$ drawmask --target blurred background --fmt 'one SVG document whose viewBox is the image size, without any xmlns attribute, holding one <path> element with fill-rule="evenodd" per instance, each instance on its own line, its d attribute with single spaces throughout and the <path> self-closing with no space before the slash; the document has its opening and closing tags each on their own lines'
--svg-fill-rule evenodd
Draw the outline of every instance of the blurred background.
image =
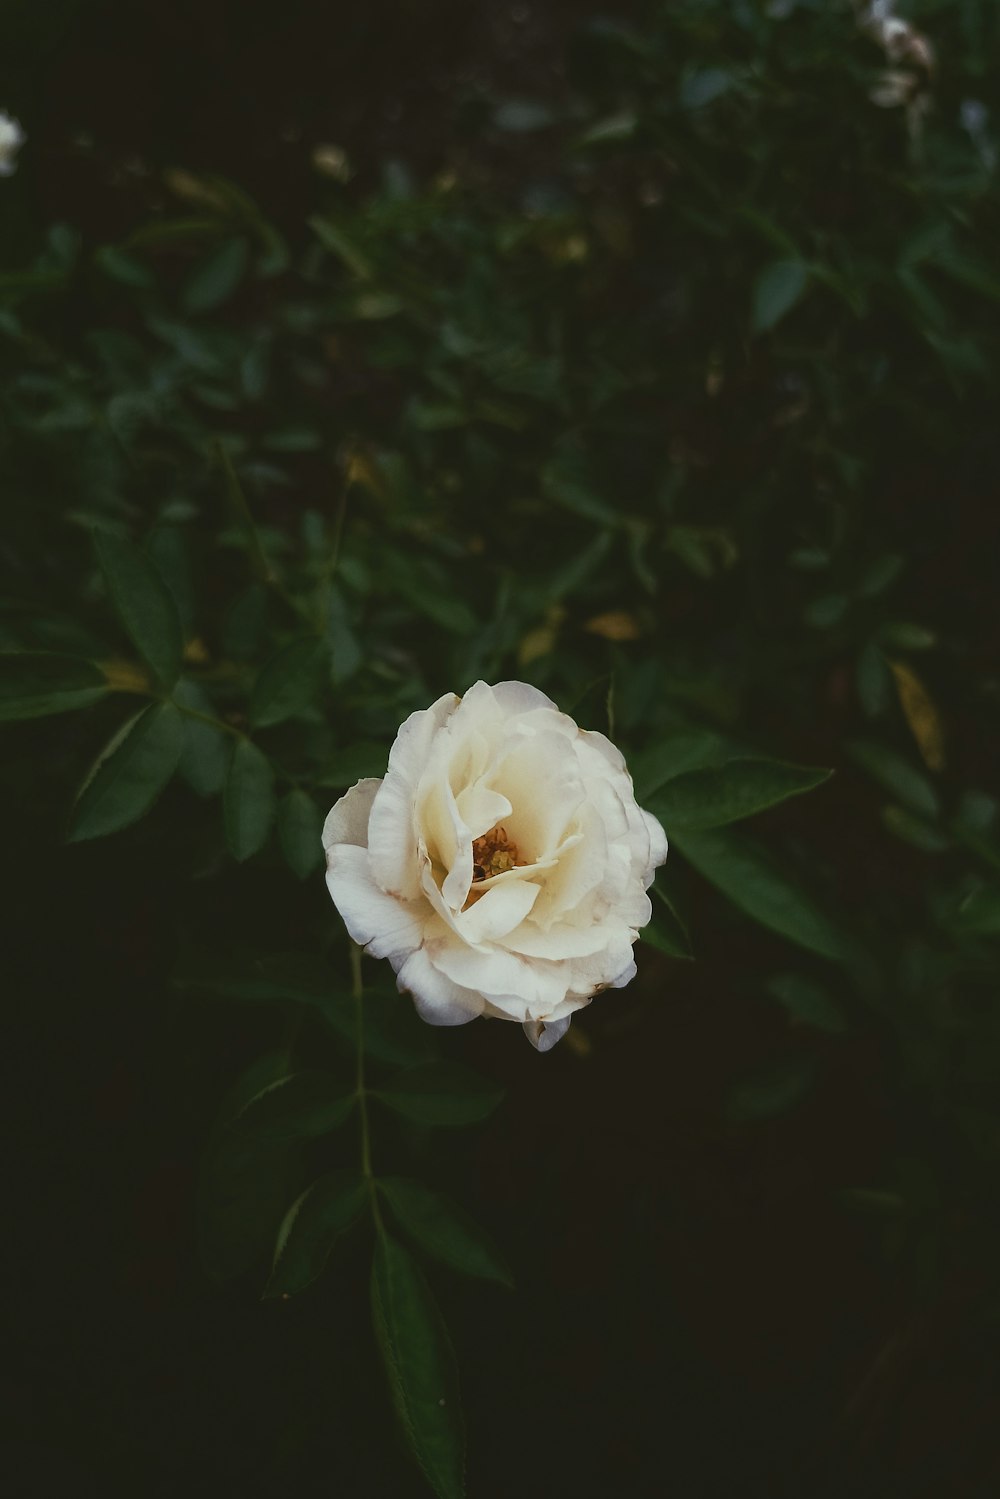
<svg viewBox="0 0 1000 1499">
<path fill-rule="evenodd" d="M 326 1018 L 288 976 L 265 992 L 242 979 L 250 961 L 308 957 L 346 989 L 347 947 L 318 866 L 317 820 L 358 775 L 378 773 L 401 718 L 477 678 L 532 680 L 586 725 L 612 733 L 651 790 L 707 753 L 759 754 L 836 771 L 826 785 L 758 818 L 747 842 L 679 841 L 658 884 L 667 897 L 629 989 L 599 998 L 551 1055 L 535 1055 L 516 1027 L 483 1023 L 399 1043 L 469 1063 L 507 1092 L 500 1109 L 475 1129 L 431 1131 L 375 1120 L 376 1156 L 431 1180 L 476 1213 L 512 1263 L 516 1292 L 428 1270 L 460 1357 L 473 1499 L 550 1495 L 993 1496 L 999 1491 L 1000 1062 L 997 574 L 1000 14 L 990 0 L 854 6 L 834 0 L 699 0 L 601 5 L 372 0 L 362 8 L 206 0 L 153 7 L 117 0 L 4 0 L 0 103 L 27 136 L 0 188 L 1 650 L 101 662 L 104 685 L 81 712 L 3 725 L 0 758 L 8 852 L 15 1166 L 7 1206 L 17 1257 L 6 1297 L 13 1492 L 417 1495 L 427 1491 L 396 1437 L 369 1326 L 365 1232 L 349 1235 L 316 1287 L 287 1303 L 259 1300 L 282 1202 L 236 1232 L 219 1223 L 204 1158 L 224 1093 L 295 1021 L 298 1055 L 348 1067 Z M 204 722 L 150 814 L 106 838 L 66 840 L 77 786 L 149 685 L 109 604 L 88 536 L 96 525 L 133 540 L 170 596 L 181 624 L 185 709 L 255 733 L 287 794 L 274 835 L 240 848 L 222 814 L 225 738 Z M 259 712 L 261 669 L 283 650 L 298 650 L 288 701 Z M 351 1126 L 288 1168 L 354 1159 Z"/>
</svg>

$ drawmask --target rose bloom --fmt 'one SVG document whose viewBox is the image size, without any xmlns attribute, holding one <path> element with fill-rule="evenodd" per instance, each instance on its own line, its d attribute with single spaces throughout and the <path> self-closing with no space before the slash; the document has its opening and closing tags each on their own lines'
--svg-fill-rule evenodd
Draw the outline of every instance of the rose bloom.
<svg viewBox="0 0 1000 1499">
<path fill-rule="evenodd" d="M 11 176 L 16 169 L 18 152 L 26 140 L 25 134 L 19 122 L 0 110 L 0 176 Z"/>
<path fill-rule="evenodd" d="M 352 938 L 375 957 L 387 957 L 422 1018 L 435 1025 L 459 1025 L 481 1015 L 520 1022 L 538 1050 L 549 1050 L 568 1028 L 572 1014 L 605 987 L 621 988 L 636 974 L 632 946 L 652 914 L 647 889 L 668 850 L 661 824 L 638 807 L 623 756 L 601 733 L 583 731 L 537 688 L 514 681 L 490 686 L 480 680 L 461 698 L 451 693 L 405 720 L 393 744 L 385 778 L 360 780 L 330 811 L 323 830 L 328 887 Z"/>
</svg>

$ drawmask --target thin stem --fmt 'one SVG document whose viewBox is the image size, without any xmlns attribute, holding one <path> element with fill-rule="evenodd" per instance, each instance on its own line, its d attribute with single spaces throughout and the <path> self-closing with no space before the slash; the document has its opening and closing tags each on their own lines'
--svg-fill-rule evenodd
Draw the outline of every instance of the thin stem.
<svg viewBox="0 0 1000 1499">
<path fill-rule="evenodd" d="M 356 1057 L 356 1093 L 361 1126 L 361 1169 L 368 1185 L 371 1207 L 377 1230 L 381 1233 L 383 1228 L 371 1158 L 371 1135 L 365 1078 L 363 984 L 361 967 L 362 949 L 353 942 L 350 951 L 352 979 L 352 995 L 355 1006 L 357 1050 Z"/>
</svg>

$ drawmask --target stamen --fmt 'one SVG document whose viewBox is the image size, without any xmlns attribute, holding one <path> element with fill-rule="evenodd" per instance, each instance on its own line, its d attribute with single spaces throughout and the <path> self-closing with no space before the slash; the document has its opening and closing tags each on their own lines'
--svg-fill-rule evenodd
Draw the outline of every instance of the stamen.
<svg viewBox="0 0 1000 1499">
<path fill-rule="evenodd" d="M 505 827 L 497 825 L 474 841 L 472 847 L 473 869 L 473 884 L 508 871 L 524 863 L 520 858 L 516 845 L 510 842 Z"/>
</svg>

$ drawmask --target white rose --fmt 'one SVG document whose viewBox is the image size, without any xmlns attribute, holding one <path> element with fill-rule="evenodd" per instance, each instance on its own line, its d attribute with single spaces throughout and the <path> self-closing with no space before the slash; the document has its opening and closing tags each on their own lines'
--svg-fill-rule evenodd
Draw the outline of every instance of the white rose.
<svg viewBox="0 0 1000 1499">
<path fill-rule="evenodd" d="M 623 987 L 636 974 L 632 946 L 652 914 L 647 890 L 668 846 L 660 823 L 638 807 L 622 754 L 602 734 L 583 731 L 539 690 L 518 681 L 490 686 L 478 681 L 463 698 L 449 693 L 402 724 L 389 756 L 386 777 L 359 781 L 330 811 L 323 830 L 328 887 L 352 938 L 374 956 L 390 959 L 400 990 L 412 993 L 419 1015 L 434 1025 L 458 1025 L 483 1015 L 521 1022 L 531 1043 L 545 1052 L 566 1032 L 572 1015 L 604 987 Z"/>
<path fill-rule="evenodd" d="M 16 169 L 16 157 L 26 138 L 25 134 L 19 122 L 0 110 L 0 176 L 11 176 Z"/>
</svg>

